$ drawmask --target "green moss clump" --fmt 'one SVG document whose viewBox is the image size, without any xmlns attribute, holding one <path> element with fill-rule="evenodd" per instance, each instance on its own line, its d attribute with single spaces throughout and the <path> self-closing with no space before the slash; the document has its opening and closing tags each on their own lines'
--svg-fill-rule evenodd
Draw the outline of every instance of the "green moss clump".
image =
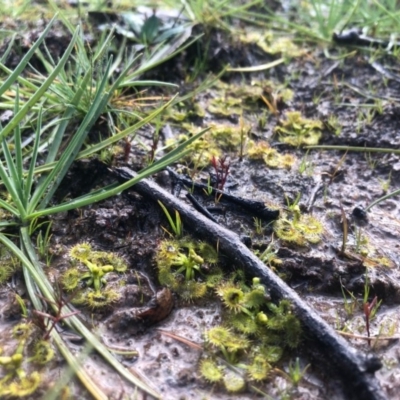
<svg viewBox="0 0 400 400">
<path fill-rule="evenodd" d="M 5 246 L 0 246 L 0 285 L 6 283 L 16 271 L 19 268 L 20 264 L 19 260 L 15 257 L 12 254 Z"/>
<path fill-rule="evenodd" d="M 216 144 L 212 139 L 209 132 L 194 142 L 189 145 L 186 149 L 189 152 L 183 157 L 183 161 L 187 162 L 190 165 L 196 165 L 197 168 L 203 168 L 209 165 L 210 161 L 213 157 L 218 158 L 222 155 L 222 151 L 218 148 Z M 188 135 L 179 135 L 177 140 L 173 139 L 165 141 L 168 147 L 174 148 L 188 139 L 193 134 L 197 133 L 198 129 L 197 128 L 193 129 L 193 127 L 187 124 L 185 127 L 191 133 Z"/>
</svg>

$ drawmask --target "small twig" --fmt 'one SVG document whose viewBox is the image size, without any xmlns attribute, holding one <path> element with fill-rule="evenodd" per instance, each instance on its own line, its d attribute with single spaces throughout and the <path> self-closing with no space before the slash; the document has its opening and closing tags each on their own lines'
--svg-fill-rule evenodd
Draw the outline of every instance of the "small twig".
<svg viewBox="0 0 400 400">
<path fill-rule="evenodd" d="M 400 42 L 395 42 L 369 37 L 361 33 L 360 33 L 358 29 L 350 29 L 350 30 L 343 32 L 339 34 L 333 32 L 333 41 L 339 44 L 344 45 L 361 46 L 379 48 L 387 48 L 390 46 L 396 46 L 396 47 L 400 46 Z"/>
<path fill-rule="evenodd" d="M 316 197 L 318 193 L 323 186 L 323 183 L 320 179 L 316 184 L 312 191 L 308 200 L 307 211 L 309 213 L 311 212 L 313 205 L 316 199 Z"/>
<path fill-rule="evenodd" d="M 343 208 L 342 203 L 340 203 L 340 207 L 341 211 L 343 228 L 343 237 L 341 250 L 341 254 L 344 255 L 345 255 L 346 251 L 346 247 L 348 235 L 348 227 L 347 218 L 345 212 Z"/>
<path fill-rule="evenodd" d="M 216 223 L 218 223 L 218 222 L 205 207 L 203 207 L 191 193 L 187 193 L 186 196 L 191 202 L 194 208 L 201 213 L 211 220 Z"/>
<path fill-rule="evenodd" d="M 197 350 L 203 351 L 203 346 L 199 345 L 199 344 L 192 341 L 188 339 L 170 332 L 161 329 L 157 329 L 157 331 L 158 331 L 164 335 L 174 339 L 191 347 Z"/>
<path fill-rule="evenodd" d="M 336 332 L 343 336 L 351 338 L 365 340 L 369 341 L 374 340 L 374 341 L 383 340 L 399 340 L 400 338 L 400 336 L 378 336 L 372 337 L 363 335 L 351 334 L 353 333 L 337 330 Z"/>
<path fill-rule="evenodd" d="M 375 70 L 386 78 L 399 82 L 400 82 L 400 76 L 397 75 L 389 71 L 385 68 L 379 63 L 376 61 L 374 61 L 369 64 L 375 69 Z"/>
<path fill-rule="evenodd" d="M 211 194 L 220 194 L 223 200 L 236 204 L 240 206 L 249 213 L 262 219 L 269 221 L 277 219 L 279 216 L 279 210 L 272 210 L 265 206 L 264 202 L 251 200 L 238 197 L 228 193 L 215 188 L 211 188 Z M 210 189 L 209 186 L 199 183 L 193 181 L 189 178 L 184 176 L 177 173 L 171 168 L 167 167 L 166 169 L 176 182 L 180 182 L 184 185 L 190 188 L 198 189 L 203 192 L 203 190 L 207 191 Z M 123 168 L 113 170 L 122 178 L 126 175 L 126 171 L 123 170 Z"/>
</svg>

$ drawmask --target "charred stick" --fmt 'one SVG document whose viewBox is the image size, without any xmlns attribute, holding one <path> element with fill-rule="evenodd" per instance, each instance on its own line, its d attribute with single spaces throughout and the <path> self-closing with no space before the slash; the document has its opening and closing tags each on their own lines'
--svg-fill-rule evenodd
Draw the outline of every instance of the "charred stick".
<svg viewBox="0 0 400 400">
<path fill-rule="evenodd" d="M 201 213 L 211 220 L 216 223 L 218 223 L 218 222 L 205 207 L 204 207 L 195 199 L 191 193 L 187 193 L 186 196 L 191 202 L 194 208 Z"/>
<path fill-rule="evenodd" d="M 309 198 L 307 206 L 307 212 L 310 213 L 314 204 L 317 195 L 319 191 L 323 186 L 323 183 L 320 181 L 319 180 L 313 189 Z"/>
<path fill-rule="evenodd" d="M 350 29 L 350 30 L 343 32 L 339 34 L 333 32 L 333 41 L 339 44 L 347 45 L 362 46 L 378 48 L 388 48 L 391 46 L 400 46 L 400 42 L 395 42 L 373 38 L 365 35 L 361 33 L 356 29 Z"/>
<path fill-rule="evenodd" d="M 160 200 L 167 208 L 177 210 L 182 218 L 195 236 L 206 237 L 212 243 L 219 246 L 220 251 L 228 254 L 233 261 L 246 270 L 249 274 L 260 278 L 262 283 L 268 288 L 274 300 L 287 299 L 291 302 L 294 312 L 300 320 L 308 337 L 314 341 L 326 355 L 326 362 L 330 367 L 334 366 L 343 379 L 353 391 L 352 396 L 366 400 L 384 400 L 385 397 L 374 374 L 382 365 L 376 356 L 367 354 L 355 349 L 330 326 L 307 304 L 302 300 L 298 294 L 276 275 L 243 244 L 238 235 L 223 227 L 211 221 L 201 214 L 170 194 L 155 183 L 144 178 L 130 189 L 156 201 Z M 115 173 L 121 178 L 121 173 L 116 168 Z M 136 173 L 132 172 L 130 178 L 134 177 Z M 122 173 L 126 176 L 126 170 Z"/>
<path fill-rule="evenodd" d="M 246 199 L 232 195 L 216 188 L 211 188 L 204 184 L 194 182 L 192 179 L 176 173 L 173 169 L 167 167 L 166 169 L 176 182 L 180 182 L 186 186 L 192 188 L 208 191 L 212 194 L 222 195 L 221 199 L 238 205 L 248 212 L 255 216 L 267 221 L 276 220 L 279 216 L 279 210 L 274 210 L 267 208 L 263 202 Z"/>
</svg>

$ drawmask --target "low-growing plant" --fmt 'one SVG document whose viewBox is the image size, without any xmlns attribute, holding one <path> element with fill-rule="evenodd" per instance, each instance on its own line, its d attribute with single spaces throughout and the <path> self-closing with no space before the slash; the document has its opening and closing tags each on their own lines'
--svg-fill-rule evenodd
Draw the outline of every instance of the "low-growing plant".
<svg viewBox="0 0 400 400">
<path fill-rule="evenodd" d="M 179 212 L 175 209 L 175 222 L 167 209 L 161 201 L 158 201 L 158 203 L 162 209 L 164 213 L 167 218 L 174 235 L 178 238 L 182 236 L 183 232 L 183 227 Z M 162 227 L 166 232 L 172 236 L 170 232 L 164 228 Z"/>
<path fill-rule="evenodd" d="M 298 245 L 305 245 L 308 243 L 316 243 L 320 242 L 324 228 L 321 222 L 316 218 L 310 215 L 301 215 L 299 219 L 288 219 L 283 216 L 274 223 L 274 230 L 278 238 L 279 238 L 287 242 L 292 242 Z"/>
<path fill-rule="evenodd" d="M 282 260 L 277 256 L 278 250 L 277 246 L 274 240 L 271 240 L 271 241 L 265 249 L 264 251 L 258 251 L 254 253 L 260 258 L 261 262 L 262 261 L 271 268 L 282 264 Z"/>
<path fill-rule="evenodd" d="M 318 144 L 322 134 L 321 132 L 323 125 L 321 121 L 304 118 L 299 111 L 291 111 L 286 113 L 286 119 L 280 122 L 280 124 L 274 130 L 281 142 L 289 144 L 293 146 L 298 147 Z"/>
<path fill-rule="evenodd" d="M 54 351 L 50 342 L 46 340 L 35 338 L 34 325 L 28 322 L 22 322 L 14 326 L 12 333 L 13 339 L 16 343 L 12 348 L 12 353 L 6 356 L 0 348 L 0 369 L 4 370 L 0 381 L 0 396 L 16 398 L 26 397 L 36 392 L 43 380 L 42 375 L 38 369 L 52 360 L 54 356 Z M 32 372 L 27 372 L 32 370 L 32 365 L 35 370 Z"/>
<path fill-rule="evenodd" d="M 249 288 L 241 281 L 234 282 L 233 278 L 220 284 L 215 289 L 225 308 L 222 325 L 216 326 L 205 331 L 206 352 L 207 356 L 200 361 L 200 372 L 204 378 L 211 382 L 222 382 L 228 392 L 239 392 L 245 388 L 247 382 L 257 382 L 267 379 L 274 363 L 280 360 L 285 347 L 293 348 L 297 346 L 300 340 L 301 328 L 299 321 L 291 312 L 289 302 L 283 300 L 277 305 L 271 302 L 265 287 L 260 284 L 259 278 L 253 278 L 252 284 Z"/>
<path fill-rule="evenodd" d="M 182 239 L 164 240 L 160 243 L 157 251 L 156 258 L 159 282 L 163 285 L 178 293 L 184 299 L 189 300 L 203 297 L 207 292 L 208 287 L 213 287 L 216 283 L 222 279 L 222 271 L 217 267 L 218 255 L 215 249 L 205 242 L 197 242 L 188 238 L 180 238 Z"/>
<path fill-rule="evenodd" d="M 300 358 L 296 357 L 295 361 L 292 360 L 289 362 L 288 369 L 289 370 L 287 375 L 289 379 L 294 386 L 298 386 L 298 385 L 305 375 L 307 371 L 311 365 L 310 364 L 306 365 L 302 370 L 300 363 Z"/>
<path fill-rule="evenodd" d="M 105 287 L 107 283 L 105 277 L 110 272 L 122 273 L 126 271 L 127 265 L 125 261 L 120 257 L 113 253 L 98 251 L 94 251 L 89 243 L 84 242 L 76 245 L 71 248 L 69 255 L 75 265 L 65 271 L 62 277 L 62 283 L 64 288 L 69 291 L 76 291 L 73 302 L 77 304 L 82 303 L 92 308 L 104 307 L 114 302 L 119 299 L 119 295 L 115 290 Z M 84 286 L 79 284 L 84 281 Z"/>
<path fill-rule="evenodd" d="M 281 154 L 275 149 L 270 146 L 268 142 L 264 141 L 255 142 L 249 140 L 247 152 L 247 156 L 251 159 L 258 160 L 263 160 L 268 167 L 275 168 L 283 168 L 290 169 L 296 160 L 295 156 L 288 154 Z"/>
</svg>

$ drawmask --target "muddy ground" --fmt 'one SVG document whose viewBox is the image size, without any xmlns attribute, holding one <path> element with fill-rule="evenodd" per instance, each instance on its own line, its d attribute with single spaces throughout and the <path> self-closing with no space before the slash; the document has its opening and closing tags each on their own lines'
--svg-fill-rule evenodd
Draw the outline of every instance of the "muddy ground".
<svg viewBox="0 0 400 400">
<path fill-rule="evenodd" d="M 335 329 L 347 333 L 348 345 L 379 356 L 383 366 L 376 374 L 385 397 L 394 399 L 400 388 L 400 347 L 396 338 L 400 335 L 399 318 L 400 291 L 399 276 L 399 253 L 400 219 L 398 195 L 373 207 L 365 216 L 362 211 L 374 200 L 398 187 L 400 180 L 399 155 L 362 152 L 307 149 L 282 142 L 276 128 L 284 125 L 289 111 L 298 111 L 305 118 L 321 122 L 319 144 L 396 149 L 399 145 L 398 120 L 400 82 L 383 75 L 369 63 L 366 51 L 359 49 L 351 56 L 337 60 L 333 58 L 348 50 L 333 42 L 328 48 L 333 59 L 327 58 L 323 49 L 305 42 L 296 55 L 268 53 L 253 43 L 234 41 L 225 31 L 214 29 L 181 55 L 149 73 L 149 77 L 179 83 L 182 93 L 190 89 L 184 81 L 187 67 L 200 47 L 206 57 L 206 67 L 199 79 L 204 79 L 209 72 L 216 73 L 228 62 L 234 67 L 243 67 L 272 61 L 284 55 L 287 61 L 271 69 L 255 73 L 226 72 L 220 80 L 190 101 L 176 107 L 165 116 L 163 123 L 167 130 L 158 145 L 164 145 L 166 135 L 170 139 L 214 124 L 225 128 L 222 139 L 216 140 L 220 158 L 227 156 L 229 174 L 224 190 L 234 196 L 263 202 L 269 207 L 290 216 L 290 207 L 298 196 L 300 214 L 314 216 L 324 227 L 318 243 L 306 242 L 298 244 L 280 238 L 270 221 L 259 220 L 259 227 L 255 226 L 255 215 L 241 207 L 198 190 L 192 194 L 203 206 L 208 207 L 217 223 L 240 235 L 248 248 L 262 253 L 272 241 L 281 263 L 270 263 L 264 268 L 271 268 Z M 302 368 L 311 365 L 297 387 L 275 369 L 266 381 L 257 383 L 258 393 L 249 387 L 239 394 L 227 394 L 222 385 L 208 383 L 197 371 L 202 350 L 170 336 L 168 332 L 202 346 L 204 341 L 204 331 L 221 323 L 223 306 L 215 294 L 187 302 L 175 293 L 167 291 L 157 282 L 156 249 L 168 235 L 163 228 L 171 229 L 157 201 L 137 194 L 134 188 L 110 200 L 52 217 L 51 261 L 46 273 L 56 282 L 69 266 L 68 252 L 76 243 L 89 242 L 95 250 L 114 252 L 123 257 L 127 264 L 121 298 L 111 307 L 93 310 L 78 305 L 82 318 L 110 348 L 137 350 L 137 356 L 120 358 L 125 366 L 139 375 L 165 399 L 240 398 L 349 399 L 345 388 L 349 383 L 338 376 L 321 353 L 306 336 L 295 349 L 286 352 L 275 368 L 288 372 L 289 361 L 299 357 Z M 56 199 L 79 196 L 92 187 L 115 181 L 118 177 L 97 160 L 83 160 L 74 165 Z M 82 362 L 110 399 L 143 398 L 112 372 L 96 354 L 90 354 Z M 15 304 L 14 292 L 25 295 L 21 274 L 17 274 L 9 284 L 0 288 L 1 330 L 3 339 L 20 318 L 20 309 Z M 249 157 L 249 148 L 264 141 L 283 155 L 292 155 L 294 162 L 290 167 L 273 168 L 262 160 Z M 196 160 L 200 152 L 172 167 L 180 174 L 191 176 L 195 182 L 207 184 L 210 174 L 215 173 L 210 161 L 196 167 Z M 145 164 L 148 153 L 133 144 L 129 154 L 115 156 L 110 168 L 126 166 L 136 171 Z M 371 324 L 371 337 L 379 338 L 368 343 L 362 304 L 367 274 L 369 290 L 368 302 L 375 297 L 382 302 Z M 186 188 L 177 191 L 170 173 L 162 171 L 153 179 L 188 205 Z M 60 357 L 55 362 L 53 372 L 47 372 L 48 380 L 41 393 L 45 393 L 52 380 L 64 373 L 64 364 Z M 237 268 L 228 254 L 219 254 L 219 263 L 227 275 Z M 60 25 L 49 34 L 49 41 L 58 39 L 61 46 L 66 45 L 68 36 Z M 396 57 L 387 53 L 378 60 L 387 69 L 395 69 Z M 76 381 L 71 384 L 71 397 L 88 398 Z M 150 144 L 154 128 L 146 127 L 140 131 L 141 141 Z M 21 46 L 5 62 L 12 68 L 23 50 Z M 343 250 L 344 212 L 349 230 L 344 255 Z M 84 347 L 76 337 L 67 342 L 76 352 Z M 116 273 L 106 279 L 109 286 L 117 283 L 121 277 Z M 184 224 L 185 235 L 190 235 L 193 227 Z M 240 126 L 245 133 L 244 140 L 237 137 Z M 269 99 L 270 108 L 261 95 Z M 23 35 L 33 34 L 29 28 Z"/>
</svg>

